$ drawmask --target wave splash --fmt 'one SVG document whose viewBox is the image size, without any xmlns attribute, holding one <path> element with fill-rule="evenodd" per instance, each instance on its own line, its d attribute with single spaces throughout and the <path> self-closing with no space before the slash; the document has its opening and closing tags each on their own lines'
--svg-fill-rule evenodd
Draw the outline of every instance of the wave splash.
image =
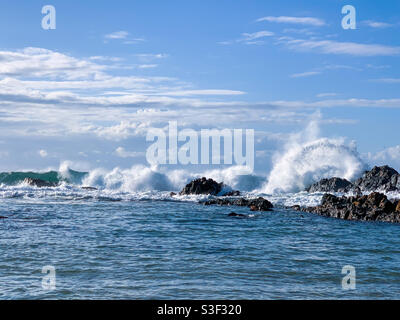
<svg viewBox="0 0 400 320">
<path fill-rule="evenodd" d="M 276 157 L 274 165 L 267 182 L 262 189 L 262 192 L 269 194 L 284 193 L 294 193 L 302 191 L 307 187 L 316 182 L 324 178 L 338 177 L 353 180 L 359 177 L 368 168 L 362 160 L 354 144 L 346 145 L 342 139 L 333 139 L 321 138 L 308 142 L 290 144 L 282 154 Z"/>
</svg>

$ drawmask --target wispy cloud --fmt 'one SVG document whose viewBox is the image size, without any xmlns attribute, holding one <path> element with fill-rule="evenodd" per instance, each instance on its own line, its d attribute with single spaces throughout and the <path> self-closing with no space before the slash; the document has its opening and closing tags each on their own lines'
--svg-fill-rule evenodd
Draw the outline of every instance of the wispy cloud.
<svg viewBox="0 0 400 320">
<path fill-rule="evenodd" d="M 107 39 L 125 39 L 129 36 L 129 32 L 125 31 L 118 31 L 111 33 L 104 36 Z"/>
<path fill-rule="evenodd" d="M 289 76 L 292 78 L 300 78 L 309 77 L 321 74 L 321 72 L 317 71 L 309 71 L 311 72 L 296 73 Z"/>
<path fill-rule="evenodd" d="M 389 23 L 383 22 L 374 21 L 370 20 L 365 20 L 367 21 L 363 21 L 362 23 L 370 27 L 375 28 L 384 28 L 393 27 L 394 25 Z"/>
<path fill-rule="evenodd" d="M 283 16 L 265 16 L 267 17 L 263 17 L 256 20 L 258 22 L 262 22 L 264 21 L 277 23 L 294 24 L 308 25 L 315 26 L 322 26 L 326 25 L 325 21 L 321 19 L 312 17 L 305 17 Z"/>
<path fill-rule="evenodd" d="M 370 80 L 373 82 L 390 83 L 394 84 L 395 83 L 400 83 L 400 78 L 382 78 L 380 79 L 374 79 Z"/>
<path fill-rule="evenodd" d="M 294 39 L 285 37 L 281 37 L 280 41 L 287 45 L 289 48 L 301 51 L 315 51 L 320 53 L 329 54 L 335 54 L 359 56 L 392 56 L 400 54 L 400 47 L 394 46 L 389 46 L 377 44 L 365 44 L 353 42 L 342 42 L 330 40 L 312 40 Z"/>
<path fill-rule="evenodd" d="M 251 45 L 254 44 L 262 44 L 264 43 L 263 38 L 268 37 L 274 36 L 274 33 L 266 30 L 256 32 L 252 33 L 243 33 L 241 34 L 241 38 L 231 41 L 225 41 L 219 42 L 219 44 L 226 45 L 232 44 L 235 43 L 243 43 Z"/>
<path fill-rule="evenodd" d="M 125 150 L 123 147 L 118 147 L 115 151 L 114 153 L 118 156 L 122 158 L 133 158 L 137 157 L 144 156 L 145 153 L 144 152 L 130 151 Z"/>
<path fill-rule="evenodd" d="M 339 95 L 337 93 L 333 93 L 327 92 L 328 93 L 323 93 L 317 94 L 317 97 L 320 98 L 331 97 Z"/>
<path fill-rule="evenodd" d="M 137 38 L 131 37 L 130 33 L 127 31 L 115 31 L 117 32 L 110 33 L 105 35 L 104 38 L 105 38 L 104 42 L 107 43 L 108 43 L 109 40 L 121 40 L 123 44 L 136 44 L 145 41 L 145 39 L 143 38 Z"/>
</svg>

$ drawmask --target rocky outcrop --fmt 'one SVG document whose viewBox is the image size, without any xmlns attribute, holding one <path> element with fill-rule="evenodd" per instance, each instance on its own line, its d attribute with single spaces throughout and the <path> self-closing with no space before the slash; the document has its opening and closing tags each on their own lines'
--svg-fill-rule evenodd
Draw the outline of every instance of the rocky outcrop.
<svg viewBox="0 0 400 320">
<path fill-rule="evenodd" d="M 192 181 L 183 188 L 183 190 L 178 194 L 183 195 L 188 195 L 192 194 L 199 195 L 223 195 L 236 196 L 240 195 L 240 191 L 233 191 L 227 190 L 224 194 L 223 190 L 225 186 L 222 182 L 220 184 L 212 179 L 208 179 L 204 177 Z"/>
<path fill-rule="evenodd" d="M 26 178 L 23 181 L 23 183 L 31 186 L 40 187 L 56 187 L 57 185 L 56 183 L 45 181 L 40 179 Z"/>
<path fill-rule="evenodd" d="M 254 199 L 248 199 L 242 198 L 236 199 L 222 198 L 218 198 L 209 200 L 202 202 L 205 205 L 212 205 L 233 206 L 244 206 L 249 207 L 251 211 L 270 211 L 273 207 L 272 203 L 268 201 L 268 200 L 261 197 Z"/>
<path fill-rule="evenodd" d="M 346 179 L 338 178 L 323 179 L 307 188 L 306 191 L 311 192 L 353 192 L 357 194 L 363 192 L 380 191 L 384 192 L 393 191 L 400 191 L 400 174 L 394 169 L 388 166 L 383 166 L 379 167 L 375 166 L 372 170 L 365 172 L 362 177 L 354 182 L 347 181 Z"/>
<path fill-rule="evenodd" d="M 400 182 L 399 173 L 394 169 L 388 166 L 383 166 L 379 167 L 375 166 L 372 170 L 365 172 L 363 176 L 359 179 L 355 181 L 354 185 L 362 191 L 393 191 L 400 190 Z"/>
<path fill-rule="evenodd" d="M 383 193 L 374 192 L 368 195 L 348 197 L 340 197 L 330 194 L 324 194 L 321 205 L 314 207 L 302 208 L 298 206 L 291 207 L 294 210 L 315 213 L 323 216 L 349 220 L 374 221 L 380 221 L 396 223 L 400 223 L 400 201 L 390 201 Z"/>
<path fill-rule="evenodd" d="M 342 193 L 348 192 L 354 187 L 352 183 L 349 181 L 345 179 L 335 177 L 333 178 L 327 179 L 323 179 L 316 183 L 315 183 L 305 190 L 311 193 L 316 192 L 344 192 Z"/>
</svg>

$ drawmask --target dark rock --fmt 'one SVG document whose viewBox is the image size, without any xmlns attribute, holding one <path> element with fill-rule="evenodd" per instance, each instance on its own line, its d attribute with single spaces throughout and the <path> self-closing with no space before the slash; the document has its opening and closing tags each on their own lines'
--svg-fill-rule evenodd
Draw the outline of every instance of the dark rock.
<svg viewBox="0 0 400 320">
<path fill-rule="evenodd" d="M 242 214 L 234 213 L 236 212 L 232 212 L 227 215 L 230 217 L 246 217 L 246 215 Z"/>
<path fill-rule="evenodd" d="M 250 200 L 248 205 L 251 209 L 252 207 L 252 211 L 270 211 L 273 207 L 272 203 L 265 199 L 261 197 L 258 197 L 260 198 Z"/>
<path fill-rule="evenodd" d="M 7 219 L 9 217 L 1 216 L 0 215 L 0 219 Z"/>
<path fill-rule="evenodd" d="M 223 194 L 223 196 L 239 196 L 241 195 L 240 191 L 234 190 L 233 191 L 229 191 L 229 192 Z"/>
<path fill-rule="evenodd" d="M 172 197 L 178 195 L 174 192 L 170 192 L 170 196 Z"/>
<path fill-rule="evenodd" d="M 56 187 L 57 185 L 56 183 L 45 181 L 40 179 L 26 178 L 23 181 L 24 184 L 27 184 L 31 186 L 40 187 Z"/>
<path fill-rule="evenodd" d="M 350 191 L 353 187 L 353 184 L 349 181 L 345 179 L 335 177 L 333 178 L 327 179 L 323 179 L 307 188 L 306 191 L 311 192 L 309 193 L 318 192 L 346 192 Z"/>
<path fill-rule="evenodd" d="M 398 201 L 396 205 L 395 211 L 400 213 L 400 201 Z"/>
<path fill-rule="evenodd" d="M 243 198 L 235 199 L 223 198 L 219 198 L 208 200 L 202 203 L 205 205 L 211 205 L 234 206 L 245 206 L 249 207 L 252 211 L 270 211 L 273 207 L 272 203 L 265 199 L 261 197 L 260 197 L 256 199 L 247 199 Z"/>
<path fill-rule="evenodd" d="M 180 193 L 182 195 L 198 194 L 216 195 L 220 193 L 222 189 L 223 185 L 223 183 L 218 183 L 214 180 L 203 177 L 204 178 L 194 180 L 187 184 Z"/>
<path fill-rule="evenodd" d="M 394 169 L 388 166 L 383 166 L 379 167 L 375 166 L 372 170 L 365 172 L 362 177 L 355 181 L 354 185 L 362 191 L 391 191 L 400 190 L 400 182 L 399 173 Z"/>
<path fill-rule="evenodd" d="M 376 192 L 370 193 L 372 194 L 362 196 L 340 197 L 330 194 L 325 194 L 322 199 L 321 205 L 314 207 L 304 208 L 300 208 L 301 211 L 315 213 L 323 216 L 349 220 L 376 221 L 382 221 L 387 222 L 400 223 L 400 212 L 396 212 L 396 205 L 399 204 L 389 200 L 386 195 Z"/>
<path fill-rule="evenodd" d="M 92 191 L 99 190 L 97 188 L 93 187 L 83 186 L 85 187 L 81 187 L 81 189 L 86 190 Z"/>
</svg>

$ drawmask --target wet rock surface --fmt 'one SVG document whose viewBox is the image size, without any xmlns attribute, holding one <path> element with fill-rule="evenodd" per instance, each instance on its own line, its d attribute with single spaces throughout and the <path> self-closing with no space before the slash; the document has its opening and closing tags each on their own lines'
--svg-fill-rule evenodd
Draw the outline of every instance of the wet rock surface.
<svg viewBox="0 0 400 320">
<path fill-rule="evenodd" d="M 203 178 L 195 179 L 185 186 L 179 194 L 182 195 L 189 195 L 193 194 L 196 195 L 215 195 L 236 196 L 240 195 L 240 192 L 232 190 L 232 191 L 228 190 L 224 194 L 223 189 L 226 186 L 221 182 L 220 184 L 212 179 L 208 179 L 204 177 Z"/>
<path fill-rule="evenodd" d="M 232 206 L 244 206 L 249 207 L 251 211 L 270 211 L 273 207 L 272 203 L 267 200 L 267 199 L 260 197 L 259 198 L 253 199 L 238 198 L 238 199 L 221 198 L 213 199 L 202 202 L 205 205 L 211 205 Z"/>
<path fill-rule="evenodd" d="M 187 195 L 194 194 L 198 195 L 202 194 L 211 195 L 216 195 L 220 193 L 222 189 L 223 185 L 223 183 L 218 183 L 212 179 L 208 179 L 204 177 L 203 178 L 197 179 L 192 181 L 183 188 L 183 189 L 180 193 L 180 195 Z"/>
<path fill-rule="evenodd" d="M 318 214 L 322 216 L 342 219 L 347 220 L 374 221 L 379 221 L 396 223 L 400 223 L 400 201 L 390 201 L 385 194 L 374 192 L 368 195 L 347 197 L 344 196 L 340 197 L 330 194 L 324 194 L 321 205 L 314 207 L 308 207 L 304 208 L 299 206 L 294 206 L 290 208 L 297 211 L 309 212 Z"/>
<path fill-rule="evenodd" d="M 307 188 L 306 191 L 311 192 L 344 192 L 342 193 L 351 192 L 358 193 L 362 192 L 381 191 L 385 192 L 392 191 L 400 191 L 400 174 L 394 169 L 388 166 L 384 166 L 378 167 L 376 166 L 370 170 L 365 172 L 362 177 L 353 182 L 351 182 L 345 179 L 335 177 L 328 179 L 323 179 Z"/>
<path fill-rule="evenodd" d="M 45 181 L 40 179 L 26 178 L 23 181 L 24 184 L 27 184 L 31 186 L 40 187 L 56 187 L 57 185 L 56 183 Z"/>
<path fill-rule="evenodd" d="M 347 192 L 351 190 L 354 186 L 351 182 L 345 179 L 335 177 L 333 178 L 327 179 L 323 179 L 307 188 L 306 191 L 313 193 L 314 192 Z"/>
<path fill-rule="evenodd" d="M 385 191 L 393 191 L 400 190 L 400 182 L 399 173 L 394 169 L 388 166 L 377 167 L 376 165 L 372 170 L 365 172 L 363 176 L 359 179 L 355 181 L 354 186 L 362 191 L 376 191 L 380 190 Z"/>
</svg>

